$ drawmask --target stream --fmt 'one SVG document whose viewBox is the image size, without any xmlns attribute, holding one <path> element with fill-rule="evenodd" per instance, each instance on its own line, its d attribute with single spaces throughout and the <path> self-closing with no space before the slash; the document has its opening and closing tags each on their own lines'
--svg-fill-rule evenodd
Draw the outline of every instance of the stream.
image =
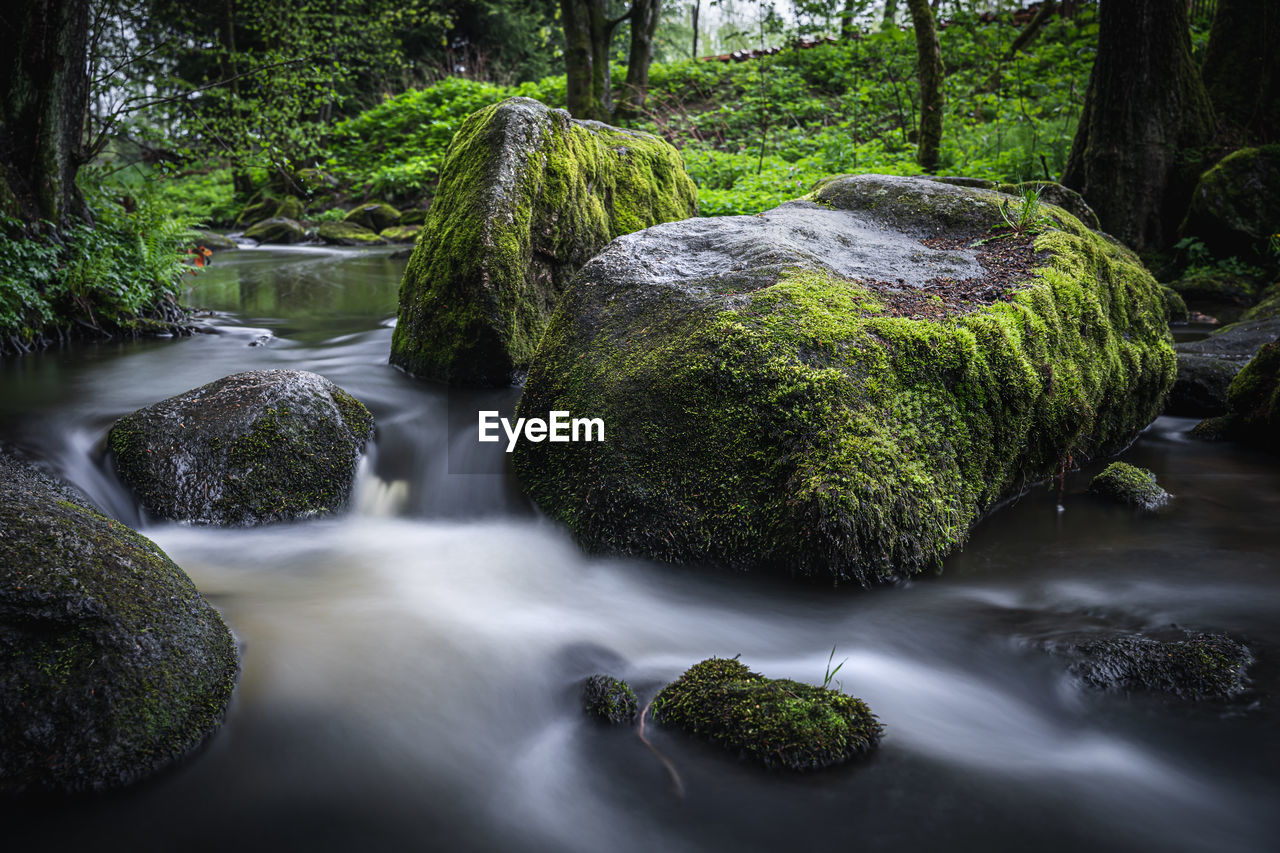
<svg viewBox="0 0 1280 853">
<path fill-rule="evenodd" d="M 1280 834 L 1280 666 L 1280 457 L 1187 438 L 1193 420 L 1161 417 L 1123 457 L 1154 472 L 1175 498 L 1167 510 L 1148 516 L 1084 493 L 1105 460 L 1092 460 L 1058 488 L 1039 486 L 985 520 L 941 574 L 871 591 L 584 555 L 567 531 L 539 515 L 507 473 L 502 446 L 474 444 L 476 405 L 511 410 L 519 391 L 455 392 L 407 377 L 386 363 L 402 267 L 387 251 L 303 247 L 224 251 L 193 283 L 186 303 L 208 309 L 207 333 L 178 339 L 83 344 L 0 363 L 0 440 L 34 458 L 161 545 L 223 615 L 242 648 L 242 675 L 224 726 L 196 755 L 147 782 L 107 795 L 0 805 L 7 850 L 450 850 L 503 851 L 888 850 L 1274 851 Z M 325 375 L 366 403 L 378 423 L 349 514 L 327 519 L 251 529 L 197 528 L 147 520 L 105 460 L 104 439 L 116 417 L 239 370 L 298 367 Z M 881 748 L 861 763 L 806 775 L 764 771 L 680 734 L 650 724 L 647 735 L 676 768 L 683 792 L 630 727 L 609 728 L 584 717 L 578 692 L 582 678 L 600 670 L 629 680 L 644 700 L 699 659 L 737 655 L 756 672 L 821 684 L 834 645 L 841 688 L 865 700 L 886 726 Z M 1037 644 L 1050 635 L 1104 625 L 1142 629 L 1171 625 L 1229 633 L 1253 649 L 1252 689 L 1237 701 L 1196 706 L 1087 690 Z"/>
</svg>

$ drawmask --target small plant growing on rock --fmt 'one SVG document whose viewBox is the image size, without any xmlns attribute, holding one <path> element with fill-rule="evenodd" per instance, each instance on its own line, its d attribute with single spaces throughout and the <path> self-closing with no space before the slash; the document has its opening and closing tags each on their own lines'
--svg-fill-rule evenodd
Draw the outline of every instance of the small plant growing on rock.
<svg viewBox="0 0 1280 853">
<path fill-rule="evenodd" d="M 1042 212 L 1040 201 L 1041 189 L 1024 183 L 1018 190 L 1019 201 L 1015 203 L 1006 201 L 1001 204 L 1000 211 L 1003 221 L 1013 235 L 1020 237 L 1037 233 L 1053 223 L 1049 216 Z"/>
<path fill-rule="evenodd" d="M 616 724 L 627 723 L 635 719 L 638 712 L 638 699 L 632 688 L 625 682 L 603 674 L 595 674 L 586 679 L 583 690 L 584 710 L 589 714 L 607 722 Z"/>
</svg>

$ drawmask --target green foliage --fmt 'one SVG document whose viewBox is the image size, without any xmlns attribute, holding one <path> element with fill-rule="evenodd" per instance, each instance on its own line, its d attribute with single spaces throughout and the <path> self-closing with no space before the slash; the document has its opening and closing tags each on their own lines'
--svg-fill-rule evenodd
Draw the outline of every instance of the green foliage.
<svg viewBox="0 0 1280 853">
<path fill-rule="evenodd" d="M 123 188 L 89 169 L 82 169 L 79 182 L 95 215 L 95 224 L 76 223 L 57 237 L 24 233 L 21 222 L 0 214 L 0 228 L 4 249 L 0 254 L 0 349 L 23 349 L 50 335 L 87 328 L 99 333 L 136 331 L 146 319 L 174 318 L 182 275 L 195 271 L 186 261 L 186 249 L 190 244 L 192 219 L 175 214 L 144 188 L 136 196 L 121 196 Z"/>
</svg>

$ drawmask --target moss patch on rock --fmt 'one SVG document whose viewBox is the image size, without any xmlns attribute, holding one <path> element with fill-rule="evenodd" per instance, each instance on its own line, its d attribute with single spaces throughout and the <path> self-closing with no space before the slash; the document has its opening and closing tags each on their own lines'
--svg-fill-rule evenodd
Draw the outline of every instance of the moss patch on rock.
<svg viewBox="0 0 1280 853">
<path fill-rule="evenodd" d="M 550 316 L 570 277 L 612 238 L 656 224 L 697 214 L 696 191 L 675 148 L 655 136 L 572 119 L 567 114 L 526 98 L 512 98 L 470 115 L 452 141 L 425 227 L 402 280 L 399 319 L 393 334 L 391 362 L 418 376 L 464 385 L 506 385 L 531 359 Z"/>
<path fill-rule="evenodd" d="M 1185 274 L 1171 284 L 1171 288 L 1187 300 L 1199 303 L 1217 304 L 1252 305 L 1257 297 L 1257 283 L 1251 278 L 1213 267 L 1198 267 L 1187 270 Z"/>
<path fill-rule="evenodd" d="M 360 453 L 373 431 L 373 418 L 359 401 L 323 377 L 299 370 L 272 370 L 234 374 L 123 417 L 113 426 L 107 441 L 122 480 L 133 488 L 145 508 L 156 517 L 204 524 L 245 525 L 314 516 L 343 509 L 349 498 Z"/>
<path fill-rule="evenodd" d="M 266 244 L 293 244 L 303 242 L 306 238 L 305 229 L 296 220 L 284 218 L 271 218 L 255 223 L 244 232 L 244 237 Z"/>
<path fill-rule="evenodd" d="M 1077 658 L 1069 669 L 1089 686 L 1099 690 L 1150 692 L 1186 700 L 1228 699 L 1246 690 L 1245 672 L 1254 659 L 1246 647 L 1220 634 L 1188 633 L 1183 637 L 1167 639 L 1134 634 L 1107 634 L 1074 638 L 1064 643 L 1060 642 L 1055 650 Z"/>
<path fill-rule="evenodd" d="M 1092 479 L 1089 488 L 1090 492 L 1150 511 L 1160 508 L 1168 503 L 1170 496 L 1157 482 L 1155 475 L 1151 471 L 1121 462 L 1113 462 Z"/>
<path fill-rule="evenodd" d="M 1118 453 L 1157 415 L 1176 368 L 1160 289 L 1133 254 L 1056 210 L 1056 226 L 1034 238 L 1038 271 L 988 289 L 988 300 L 931 320 L 895 316 L 887 308 L 896 297 L 994 277 L 966 241 L 987 238 L 1001 222 L 1003 195 L 916 179 L 858 175 L 825 182 L 808 199 L 761 214 L 671 223 L 619 238 L 584 268 L 561 301 L 530 372 L 518 415 L 543 418 L 550 409 L 606 421 L 607 442 L 517 444 L 515 470 L 534 500 L 591 550 L 873 584 L 938 568 L 992 505 L 1059 470 L 1066 458 Z M 941 238 L 960 248 L 931 249 Z"/>
<path fill-rule="evenodd" d="M 1262 347 L 1257 354 L 1235 377 L 1227 391 L 1227 415 L 1200 423 L 1193 432 L 1197 437 L 1211 440 L 1232 439 L 1249 443 L 1273 452 L 1280 452 L 1280 355 L 1280 339 Z"/>
<path fill-rule="evenodd" d="M 0 453 L 0 792 L 40 790 L 76 792 L 118 787 L 151 774 L 195 748 L 220 724 L 236 681 L 239 659 L 228 628 L 183 572 L 152 541 L 87 506 L 79 496 L 32 468 Z"/>
<path fill-rule="evenodd" d="M 638 701 L 634 690 L 625 682 L 607 675 L 597 674 L 587 678 L 583 686 L 583 695 L 584 709 L 587 714 L 610 723 L 619 724 L 631 722 L 638 714 Z"/>
<path fill-rule="evenodd" d="M 1186 219 L 1181 232 L 1199 237 L 1220 256 L 1240 255 L 1246 257 L 1265 254 L 1267 238 L 1280 232 L 1280 145 L 1267 145 L 1262 147 L 1240 149 L 1227 156 L 1202 175 L 1194 190 Z"/>
<path fill-rule="evenodd" d="M 381 245 L 385 242 L 380 236 L 362 225 L 345 221 L 329 221 L 321 223 L 318 229 L 318 236 L 325 242 L 330 244 L 350 246 Z"/>
<path fill-rule="evenodd" d="M 344 218 L 345 222 L 355 224 L 370 230 L 375 233 L 399 223 L 401 218 L 400 212 L 389 204 L 381 203 L 371 203 L 358 206 L 349 211 Z"/>
<path fill-rule="evenodd" d="M 655 720 L 681 729 L 762 764 L 794 770 L 812 770 L 840 764 L 871 751 L 878 743 L 884 729 L 863 701 L 840 692 L 785 679 L 770 679 L 752 671 L 737 660 L 712 658 L 695 665 L 661 691 L 651 704 Z"/>
<path fill-rule="evenodd" d="M 410 225 L 403 224 L 383 229 L 378 236 L 391 243 L 412 243 L 416 240 L 422 229 L 422 225 Z"/>
</svg>

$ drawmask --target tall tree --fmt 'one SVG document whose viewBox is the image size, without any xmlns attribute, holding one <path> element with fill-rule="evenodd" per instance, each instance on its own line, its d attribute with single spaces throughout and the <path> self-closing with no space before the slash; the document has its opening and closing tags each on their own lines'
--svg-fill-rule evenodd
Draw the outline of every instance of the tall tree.
<svg viewBox="0 0 1280 853">
<path fill-rule="evenodd" d="M 1104 0 L 1100 7 L 1098 50 L 1086 93 L 1084 106 L 1062 183 L 1080 192 L 1095 210 L 1104 229 L 1139 251 L 1167 245 L 1187 205 L 1194 182 L 1203 167 L 1204 147 L 1214 134 L 1213 109 L 1192 58 L 1186 0 Z"/>
<path fill-rule="evenodd" d="M 0 18 L 0 29 L 9 48 L 0 63 L 0 180 L 0 207 L 31 224 L 44 220 L 64 229 L 74 219 L 89 219 L 89 213 L 76 185 L 76 173 L 83 160 L 82 144 L 89 89 L 87 59 L 90 19 L 90 0 L 11 0 Z"/>
<path fill-rule="evenodd" d="M 569 112 L 577 118 L 608 121 L 612 114 L 608 49 L 614 27 L 606 17 L 605 0 L 561 0 L 561 16 L 565 37 L 566 96 Z"/>
<path fill-rule="evenodd" d="M 653 39 L 661 17 L 661 0 L 633 0 L 629 14 L 630 30 L 630 45 L 624 95 L 620 107 L 630 114 L 635 114 L 643 107 L 647 96 L 649 70 L 653 57 Z"/>
<path fill-rule="evenodd" d="M 945 72 L 934 16 L 928 0 L 908 0 L 907 4 L 913 21 L 917 51 L 920 92 L 920 118 L 917 160 L 924 169 L 931 171 L 937 168 L 939 162 L 944 108 L 943 80 Z"/>
<path fill-rule="evenodd" d="M 1218 0 L 1202 68 L 1203 81 L 1225 134 L 1240 142 L 1280 142 L 1280 7 L 1272 0 Z"/>
</svg>

